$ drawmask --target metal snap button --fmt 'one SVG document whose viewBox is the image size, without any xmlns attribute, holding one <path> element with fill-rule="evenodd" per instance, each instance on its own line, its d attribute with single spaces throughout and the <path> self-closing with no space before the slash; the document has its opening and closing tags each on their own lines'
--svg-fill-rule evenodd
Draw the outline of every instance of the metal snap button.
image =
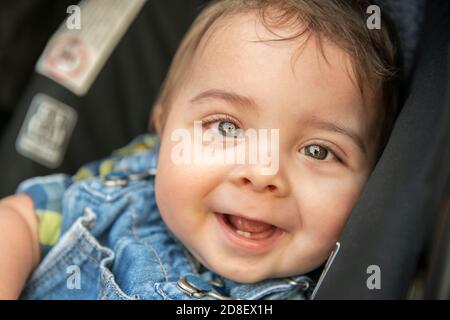
<svg viewBox="0 0 450 320">
<path fill-rule="evenodd" d="M 289 285 L 290 284 L 295 285 L 300 287 L 303 290 L 308 290 L 310 286 L 310 282 L 309 281 L 305 279 L 301 279 L 297 280 L 293 278 L 288 278 Z"/>
<path fill-rule="evenodd" d="M 108 187 L 117 187 L 126 186 L 128 183 L 128 175 L 122 172 L 113 172 L 109 173 L 103 177 L 103 184 Z"/>
<path fill-rule="evenodd" d="M 141 180 L 146 179 L 152 176 L 155 176 L 156 172 L 156 169 L 154 168 L 141 172 L 137 173 L 130 173 L 127 177 L 131 180 Z"/>
</svg>

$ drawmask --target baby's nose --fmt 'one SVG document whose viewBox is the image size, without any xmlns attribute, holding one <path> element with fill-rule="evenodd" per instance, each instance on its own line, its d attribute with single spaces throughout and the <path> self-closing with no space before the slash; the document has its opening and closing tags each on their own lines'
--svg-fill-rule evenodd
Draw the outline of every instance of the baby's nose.
<svg viewBox="0 0 450 320">
<path fill-rule="evenodd" d="M 234 168 L 230 176 L 230 180 L 234 184 L 240 188 L 250 188 L 254 191 L 259 193 L 264 192 L 270 193 L 278 197 L 282 197 L 288 195 L 289 189 L 288 181 L 284 178 L 280 172 L 272 174 L 261 174 L 261 171 L 258 165 L 239 165 Z"/>
</svg>

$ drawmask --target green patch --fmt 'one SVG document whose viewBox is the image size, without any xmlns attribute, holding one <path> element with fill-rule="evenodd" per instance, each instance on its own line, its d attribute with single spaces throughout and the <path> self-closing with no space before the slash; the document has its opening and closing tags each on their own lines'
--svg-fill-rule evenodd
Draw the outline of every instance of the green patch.
<svg viewBox="0 0 450 320">
<path fill-rule="evenodd" d="M 36 213 L 39 218 L 39 231 L 38 229 L 39 243 L 46 245 L 51 246 L 55 245 L 60 235 L 62 218 L 61 214 L 57 212 L 45 210 L 36 210 Z"/>
</svg>

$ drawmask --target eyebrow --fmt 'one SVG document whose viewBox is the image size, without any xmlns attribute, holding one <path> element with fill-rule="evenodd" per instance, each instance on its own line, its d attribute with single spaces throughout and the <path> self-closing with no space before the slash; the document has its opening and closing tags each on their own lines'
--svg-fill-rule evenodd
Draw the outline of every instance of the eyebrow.
<svg viewBox="0 0 450 320">
<path fill-rule="evenodd" d="M 190 100 L 191 103 L 198 103 L 203 101 L 201 100 L 215 99 L 219 99 L 234 105 L 238 105 L 242 107 L 250 109 L 254 112 L 257 112 L 257 104 L 254 99 L 229 91 L 218 89 L 209 89 L 211 90 L 203 91 Z M 320 119 L 314 117 L 314 118 L 306 120 L 303 124 L 313 126 L 325 130 L 334 132 L 346 136 L 351 139 L 362 152 L 365 155 L 367 155 L 367 150 L 362 138 L 355 132 L 352 129 L 341 126 L 335 123 Z"/>
<path fill-rule="evenodd" d="M 257 104 L 254 99 L 238 94 L 234 92 L 217 89 L 211 89 L 200 93 L 190 100 L 191 103 L 198 103 L 203 100 L 212 99 L 219 99 L 234 105 L 238 105 L 244 108 L 252 109 L 251 111 L 257 112 Z"/>
<path fill-rule="evenodd" d="M 338 125 L 335 123 L 320 119 L 314 118 L 307 120 L 303 123 L 305 124 L 320 128 L 321 129 L 334 132 L 349 137 L 358 147 L 364 155 L 367 155 L 367 150 L 363 140 L 360 135 L 355 132 L 351 129 L 343 126 Z"/>
</svg>

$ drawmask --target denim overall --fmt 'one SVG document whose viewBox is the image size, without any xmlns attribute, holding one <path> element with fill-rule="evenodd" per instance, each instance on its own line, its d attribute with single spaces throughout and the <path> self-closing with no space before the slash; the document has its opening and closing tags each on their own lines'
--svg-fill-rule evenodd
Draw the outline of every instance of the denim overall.
<svg viewBox="0 0 450 320">
<path fill-rule="evenodd" d="M 164 224 L 155 201 L 154 183 L 159 147 L 136 154 L 120 158 L 115 162 L 113 170 L 106 175 L 93 177 L 80 181 L 74 181 L 72 177 L 65 175 L 55 175 L 30 179 L 19 185 L 18 193 L 28 193 L 32 198 L 37 209 L 49 203 L 59 203 L 62 217 L 58 239 L 50 251 L 43 246 L 43 257 L 40 264 L 27 282 L 21 297 L 23 299 L 155 299 L 159 300 L 188 299 L 308 299 L 313 288 L 313 281 L 305 275 L 279 279 L 270 279 L 251 284 L 238 283 L 222 277 L 202 267 Z"/>
</svg>

